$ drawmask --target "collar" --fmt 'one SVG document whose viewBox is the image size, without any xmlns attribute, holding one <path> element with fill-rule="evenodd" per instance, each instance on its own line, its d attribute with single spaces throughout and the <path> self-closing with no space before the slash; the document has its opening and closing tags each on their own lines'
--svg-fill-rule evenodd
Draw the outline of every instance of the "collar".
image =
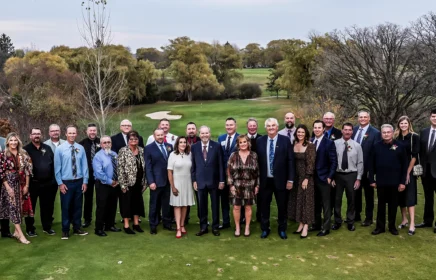
<svg viewBox="0 0 436 280">
<path fill-rule="evenodd" d="M 250 139 L 252 136 L 256 138 L 257 134 L 258 133 L 256 133 L 252 135 L 251 134 L 247 132 L 247 135 Z"/>
<path fill-rule="evenodd" d="M 314 140 L 316 141 L 317 139 L 320 143 L 320 140 L 321 142 L 324 136 L 324 133 L 318 138 L 315 136 Z"/>
<path fill-rule="evenodd" d="M 205 145 L 201 140 L 201 143 L 202 147 L 207 146 L 205 147 L 209 147 L 209 145 L 210 141 L 208 141 Z"/>
<path fill-rule="evenodd" d="M 268 140 L 274 140 L 275 141 L 278 137 L 278 133 L 274 138 L 270 138 L 269 134 L 268 136 Z"/>
<path fill-rule="evenodd" d="M 367 125 L 363 127 L 359 126 L 359 130 L 360 129 L 364 130 L 368 128 L 370 124 L 368 123 Z"/>
<path fill-rule="evenodd" d="M 165 142 L 160 143 L 156 141 L 153 141 L 157 144 L 156 145 L 160 146 L 161 145 L 165 146 Z"/>
</svg>

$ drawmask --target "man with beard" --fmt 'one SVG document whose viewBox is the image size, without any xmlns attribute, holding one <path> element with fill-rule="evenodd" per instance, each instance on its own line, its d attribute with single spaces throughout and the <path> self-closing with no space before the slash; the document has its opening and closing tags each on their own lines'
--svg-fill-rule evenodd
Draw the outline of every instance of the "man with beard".
<svg viewBox="0 0 436 280">
<path fill-rule="evenodd" d="M 173 148 L 177 139 L 177 136 L 169 132 L 170 130 L 170 123 L 168 119 L 164 118 L 159 121 L 159 123 L 158 128 L 163 130 L 164 132 L 164 140 L 163 138 L 164 143 L 172 144 Z M 154 142 L 155 140 L 154 135 L 150 135 L 147 141 L 146 145 L 148 145 Z"/>
<path fill-rule="evenodd" d="M 288 137 L 288 138 L 293 145 L 294 141 L 294 134 L 296 129 L 295 126 L 295 115 L 292 113 L 290 112 L 286 114 L 284 120 L 285 124 L 285 128 L 279 131 L 278 134 Z"/>
<path fill-rule="evenodd" d="M 97 126 L 92 123 L 88 125 L 86 132 L 87 137 L 78 143 L 84 147 L 87 159 L 88 165 L 89 174 L 90 174 L 86 192 L 84 194 L 84 205 L 83 214 L 84 222 L 82 225 L 83 228 L 87 228 L 91 225 L 92 217 L 93 197 L 95 180 L 93 174 L 93 169 L 92 162 L 95 155 L 100 149 L 100 138 L 97 137 Z"/>
<path fill-rule="evenodd" d="M 104 230 L 109 230 L 113 232 L 118 232 L 122 231 L 114 226 L 114 222 L 116 214 L 117 199 L 119 191 L 118 177 L 117 174 L 117 154 L 111 150 L 111 138 L 108 136 L 102 136 L 100 142 L 101 150 L 95 154 L 92 163 L 95 180 L 96 196 L 96 209 L 95 230 L 95 234 L 102 237 L 107 236 Z"/>
<path fill-rule="evenodd" d="M 54 154 L 51 148 L 47 145 L 41 142 L 42 133 L 40 128 L 32 128 L 30 135 L 31 142 L 23 148 L 28 152 L 28 153 L 32 161 L 33 169 L 33 175 L 30 179 L 29 192 L 33 209 L 36 213 L 36 205 L 39 197 L 40 214 L 41 222 L 43 228 L 43 232 L 49 235 L 54 235 L 55 231 L 52 229 L 52 225 L 55 199 L 57 191 L 57 186 L 54 174 Z M 37 236 L 34 225 L 34 217 L 25 217 L 26 228 L 26 232 L 29 237 L 33 237 Z"/>
<path fill-rule="evenodd" d="M 56 147 L 57 147 L 65 142 L 65 140 L 61 139 L 60 138 L 60 126 L 56 124 L 51 124 L 49 127 L 49 133 L 50 139 L 47 140 L 43 143 L 49 146 L 52 150 L 53 153 L 55 153 Z"/>
</svg>

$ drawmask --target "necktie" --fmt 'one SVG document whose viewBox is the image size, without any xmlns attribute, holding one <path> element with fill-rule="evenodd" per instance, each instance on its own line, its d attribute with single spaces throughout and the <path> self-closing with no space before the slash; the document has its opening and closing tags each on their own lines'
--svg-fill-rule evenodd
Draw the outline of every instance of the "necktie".
<svg viewBox="0 0 436 280">
<path fill-rule="evenodd" d="M 318 140 L 315 140 L 314 144 L 316 147 L 316 151 L 318 148 L 318 144 L 317 146 Z"/>
<path fill-rule="evenodd" d="M 95 155 L 96 148 L 95 141 L 92 141 L 91 150 L 91 161 L 92 161 Z"/>
<path fill-rule="evenodd" d="M 251 140 L 254 140 L 255 138 L 253 134 L 251 137 Z"/>
<path fill-rule="evenodd" d="M 430 140 L 428 152 L 431 152 L 434 146 L 435 135 L 435 131 L 436 130 L 432 129 L 432 132 Z"/>
<path fill-rule="evenodd" d="M 329 136 L 328 138 L 328 132 L 325 132 L 324 134 L 324 138 L 325 136 L 328 140 Z"/>
<path fill-rule="evenodd" d="M 230 151 L 231 142 L 230 144 L 231 138 L 231 136 L 228 136 L 228 138 L 226 148 L 225 150 L 228 155 Z"/>
<path fill-rule="evenodd" d="M 204 160 L 206 161 L 207 159 L 207 147 L 205 144 L 203 147 L 203 152 L 202 150 Z"/>
<path fill-rule="evenodd" d="M 162 153 L 163 153 L 165 159 L 166 161 L 168 157 L 167 152 L 166 152 L 163 144 L 160 144 L 160 148 Z"/>
<path fill-rule="evenodd" d="M 344 171 L 348 169 L 348 154 L 347 156 L 348 148 L 348 144 L 349 143 L 345 142 L 345 145 L 342 157 L 341 169 Z"/>
<path fill-rule="evenodd" d="M 291 130 L 289 129 L 287 133 L 288 138 L 291 140 L 292 134 L 291 135 Z"/>
<path fill-rule="evenodd" d="M 76 158 L 76 157 L 74 145 L 72 145 L 71 148 L 71 152 L 72 168 L 72 174 L 75 179 L 77 176 Z"/>
<path fill-rule="evenodd" d="M 356 142 L 360 144 L 361 144 L 361 138 L 363 129 L 361 128 L 359 128 L 359 131 L 357 135 Z"/>
<path fill-rule="evenodd" d="M 167 143 L 167 136 L 164 136 L 164 143 Z"/>
<path fill-rule="evenodd" d="M 270 173 L 272 175 L 273 175 L 273 171 L 274 155 L 274 148 L 273 144 L 274 140 L 272 139 L 270 139 L 269 156 Z"/>
<path fill-rule="evenodd" d="M 111 155 L 111 159 L 113 170 L 113 174 L 112 179 L 113 181 L 117 181 L 118 179 L 117 170 L 117 166 L 116 159 L 115 155 Z"/>
</svg>

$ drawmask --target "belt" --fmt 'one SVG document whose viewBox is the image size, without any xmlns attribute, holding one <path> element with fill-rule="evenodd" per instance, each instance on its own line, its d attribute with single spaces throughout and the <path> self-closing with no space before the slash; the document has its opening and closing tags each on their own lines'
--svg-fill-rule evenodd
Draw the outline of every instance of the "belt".
<svg viewBox="0 0 436 280">
<path fill-rule="evenodd" d="M 346 175 L 350 174 L 357 173 L 357 171 L 352 171 L 350 172 L 337 172 L 335 173 Z"/>
<path fill-rule="evenodd" d="M 61 180 L 64 182 L 68 183 L 72 183 L 77 182 L 83 180 L 83 178 L 77 178 L 79 179 L 67 180 Z"/>
</svg>

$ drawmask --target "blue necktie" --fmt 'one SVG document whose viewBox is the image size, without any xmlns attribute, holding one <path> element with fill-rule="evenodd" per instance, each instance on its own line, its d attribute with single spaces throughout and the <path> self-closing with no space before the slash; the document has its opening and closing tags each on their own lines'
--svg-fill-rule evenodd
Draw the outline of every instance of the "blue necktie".
<svg viewBox="0 0 436 280">
<path fill-rule="evenodd" d="M 273 174 L 273 170 L 274 154 L 274 144 L 273 146 L 274 140 L 272 139 L 270 139 L 269 156 L 270 173 L 272 176 Z"/>
<path fill-rule="evenodd" d="M 361 128 L 359 128 L 359 131 L 357 135 L 356 142 L 360 144 L 361 144 L 361 138 L 363 129 Z"/>
<path fill-rule="evenodd" d="M 160 144 L 161 151 L 163 154 L 166 161 L 168 157 L 166 152 L 164 148 L 164 145 L 162 144 Z"/>
</svg>

